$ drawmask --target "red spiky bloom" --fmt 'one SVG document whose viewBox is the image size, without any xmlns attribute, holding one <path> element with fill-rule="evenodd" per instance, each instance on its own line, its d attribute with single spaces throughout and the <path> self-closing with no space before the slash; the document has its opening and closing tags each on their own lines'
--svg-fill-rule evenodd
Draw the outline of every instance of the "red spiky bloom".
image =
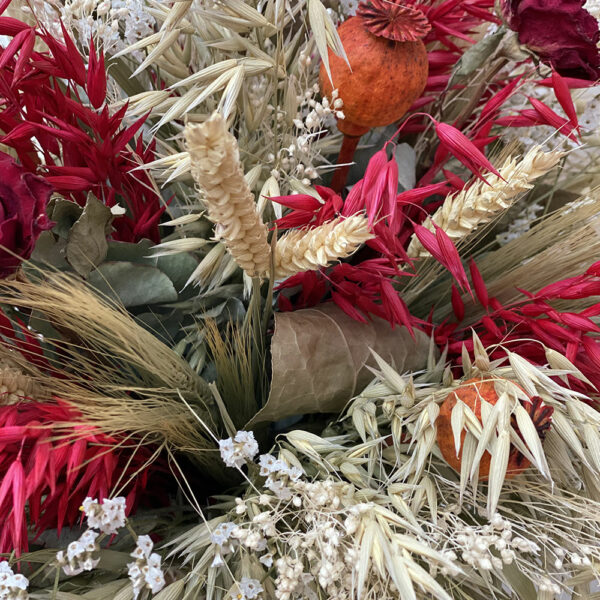
<svg viewBox="0 0 600 600">
<path fill-rule="evenodd" d="M 149 177 L 142 170 L 134 171 L 137 167 L 153 160 L 154 142 L 145 148 L 141 135 L 134 139 L 144 124 L 146 116 L 126 126 L 124 120 L 127 106 L 111 114 L 106 104 L 107 76 L 102 53 L 97 54 L 92 42 L 88 66 L 63 27 L 64 44 L 47 34 L 13 18 L 0 16 L 0 34 L 13 38 L 5 48 L 0 48 L 0 143 L 13 149 L 26 170 L 44 177 L 58 193 L 83 206 L 90 192 L 109 206 L 119 203 L 127 209 L 127 214 L 114 220 L 113 239 L 134 242 L 144 238 L 159 242 L 158 223 L 165 208 Z M 37 46 L 48 47 L 49 51 L 34 51 L 36 41 L 42 42 Z"/>
<path fill-rule="evenodd" d="M 425 37 L 431 29 L 431 25 L 423 12 L 413 7 L 387 0 L 369 0 L 359 4 L 356 14 L 361 18 L 364 27 L 374 35 L 399 42 L 413 42 Z"/>
<path fill-rule="evenodd" d="M 144 468 L 152 452 L 146 447 L 105 435 L 97 429 L 83 423 L 77 410 L 67 402 L 57 399 L 51 402 L 24 401 L 20 403 L 0 407 L 0 472 L 2 476 L 0 487 L 0 520 L 3 524 L 0 533 L 0 552 L 14 552 L 18 554 L 28 549 L 28 529 L 39 534 L 48 529 L 57 529 L 59 534 L 64 525 L 74 526 L 81 515 L 79 508 L 86 496 L 105 498 L 109 496 L 118 482 L 126 484 L 122 495 L 126 495 L 128 515 L 135 508 L 148 484 L 150 474 L 158 474 L 158 468 Z M 163 485 L 156 485 L 153 489 L 165 489 Z"/>
</svg>

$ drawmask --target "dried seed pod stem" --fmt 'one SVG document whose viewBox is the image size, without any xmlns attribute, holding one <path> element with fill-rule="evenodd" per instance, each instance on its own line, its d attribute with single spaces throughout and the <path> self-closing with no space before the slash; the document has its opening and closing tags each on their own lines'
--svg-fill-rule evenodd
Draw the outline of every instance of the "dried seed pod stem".
<svg viewBox="0 0 600 600">
<path fill-rule="evenodd" d="M 215 233 L 217 238 L 223 239 L 230 253 L 239 266 L 251 277 L 264 276 L 270 268 L 270 249 L 267 239 L 267 230 L 257 210 L 254 198 L 245 179 L 240 162 L 237 140 L 228 132 L 225 120 L 219 113 L 215 113 L 203 124 L 188 124 L 185 129 L 185 137 L 190 158 L 192 175 L 204 194 L 203 200 L 208 212 L 208 218 L 216 224 Z"/>
</svg>

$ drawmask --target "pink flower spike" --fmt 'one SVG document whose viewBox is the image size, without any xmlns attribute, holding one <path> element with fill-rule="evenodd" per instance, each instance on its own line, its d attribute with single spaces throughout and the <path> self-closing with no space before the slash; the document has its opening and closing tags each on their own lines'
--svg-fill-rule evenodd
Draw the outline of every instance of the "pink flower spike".
<svg viewBox="0 0 600 600">
<path fill-rule="evenodd" d="M 571 125 L 579 131 L 579 125 L 576 110 L 572 100 L 568 85 L 565 80 L 560 74 L 553 70 L 552 75 L 552 83 L 556 97 L 569 119 Z"/>
<path fill-rule="evenodd" d="M 477 297 L 482 306 L 487 309 L 489 304 L 489 299 L 487 289 L 485 283 L 481 274 L 474 260 L 472 259 L 469 265 L 470 272 L 473 285 Z"/>
<path fill-rule="evenodd" d="M 479 149 L 460 131 L 451 125 L 434 120 L 435 127 L 438 137 L 442 143 L 457 159 L 474 173 L 479 178 L 485 181 L 481 174 L 481 170 L 485 169 L 501 178 L 500 174 Z"/>
<path fill-rule="evenodd" d="M 461 296 L 459 292 L 454 284 L 452 284 L 451 293 L 451 302 L 453 309 L 455 315 L 458 322 L 460 322 L 464 319 L 465 309 Z"/>
<path fill-rule="evenodd" d="M 570 122 L 559 115 L 544 103 L 532 97 L 527 97 L 543 123 L 554 127 L 556 130 L 574 141 L 577 141 L 577 137 L 572 133 L 575 128 Z"/>
</svg>

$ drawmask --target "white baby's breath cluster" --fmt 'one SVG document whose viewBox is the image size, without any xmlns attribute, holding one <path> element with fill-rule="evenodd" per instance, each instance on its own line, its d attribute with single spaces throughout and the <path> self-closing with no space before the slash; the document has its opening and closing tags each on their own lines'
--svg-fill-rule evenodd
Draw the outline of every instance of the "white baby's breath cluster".
<svg viewBox="0 0 600 600">
<path fill-rule="evenodd" d="M 157 593 L 164 587 L 165 583 L 164 575 L 161 566 L 161 558 L 159 554 L 152 552 L 153 548 L 153 543 L 151 539 L 148 535 L 142 535 L 138 537 L 136 547 L 130 555 L 137 560 L 128 564 L 128 575 L 133 585 L 134 599 L 145 589 L 150 590 L 153 594 Z"/>
<path fill-rule="evenodd" d="M 258 445 L 254 437 L 253 432 L 242 431 L 238 431 L 234 437 L 223 439 L 219 441 L 219 448 L 222 460 L 228 467 L 239 468 L 249 461 L 253 460 L 259 450 Z"/>
<path fill-rule="evenodd" d="M 28 579 L 23 575 L 19 573 L 15 574 L 6 561 L 0 561 L 0 600 L 26 600 L 30 597 L 27 590 L 29 583 Z"/>
<path fill-rule="evenodd" d="M 361 498 L 353 484 L 333 479 L 307 481 L 304 470 L 294 456 L 289 453 L 284 455 L 264 454 L 258 458 L 259 476 L 265 479 L 257 487 L 258 494 L 244 499 L 237 498 L 229 520 L 217 523 L 210 531 L 210 541 L 213 545 L 213 568 L 223 567 L 227 573 L 236 571 L 233 565 L 242 557 L 250 557 L 254 577 L 257 571 L 276 567 L 272 582 L 276 600 L 317 600 L 320 594 L 332 600 L 348 600 L 355 597 L 361 562 L 371 563 L 371 554 L 361 557 L 361 537 L 368 527 L 376 535 L 384 537 L 391 534 L 396 523 L 392 523 L 385 529 L 380 529 L 377 522 L 378 506 Z M 372 566 L 369 571 L 369 597 L 385 593 L 398 588 Z M 242 589 L 243 580 L 234 584 L 232 596 L 250 598 Z M 456 572 L 451 561 L 440 553 L 438 558 L 446 569 Z M 433 552 L 432 562 L 437 563 L 437 553 Z"/>
<path fill-rule="evenodd" d="M 502 570 L 504 565 L 511 565 L 522 554 L 532 554 L 536 555 L 541 551 L 538 544 L 514 533 L 512 523 L 507 519 L 496 513 L 492 517 L 489 523 L 484 525 L 468 525 L 458 518 L 451 527 L 450 545 L 455 548 L 449 552 L 456 552 L 465 563 L 473 568 L 481 571 Z M 450 558 L 456 557 L 450 554 Z"/>
<path fill-rule="evenodd" d="M 79 539 L 72 542 L 68 545 L 66 551 L 59 551 L 56 556 L 56 560 L 58 564 L 67 576 L 74 576 L 86 571 L 91 571 L 98 565 L 100 558 L 98 554 L 100 549 L 97 539 L 100 534 L 98 532 L 88 529 L 81 535 Z"/>
<path fill-rule="evenodd" d="M 87 497 L 82 504 L 82 509 L 87 518 L 88 528 L 97 529 L 102 533 L 112 535 L 117 533 L 119 529 L 125 526 L 126 518 L 125 512 L 126 506 L 126 499 L 123 497 L 116 497 L 112 499 L 105 498 L 101 505 L 98 500 Z"/>
<path fill-rule="evenodd" d="M 313 148 L 313 142 L 326 130 L 335 127 L 335 118 L 344 119 L 343 102 L 337 90 L 333 90 L 331 102 L 328 98 L 324 97 L 319 101 L 317 98 L 320 92 L 319 85 L 315 83 L 301 95 L 296 96 L 300 107 L 293 121 L 295 129 L 292 143 L 281 150 L 278 163 L 278 168 L 289 175 L 298 178 L 305 185 L 311 185 L 311 182 L 320 176 L 314 164 L 315 152 Z M 310 56 L 306 55 L 303 60 L 310 61 Z"/>
<path fill-rule="evenodd" d="M 114 54 L 154 32 L 155 21 L 144 0 L 67 0 L 63 3 L 56 0 L 44 3 L 46 10 L 38 11 L 34 6 L 35 16 L 59 38 L 63 38 L 58 23 L 62 19 L 67 29 L 71 31 L 84 48 L 88 48 L 92 38 L 96 47 L 101 46 L 105 53 Z M 132 57 L 141 58 L 140 52 L 133 52 Z M 48 11 L 48 5 L 54 9 Z"/>
</svg>

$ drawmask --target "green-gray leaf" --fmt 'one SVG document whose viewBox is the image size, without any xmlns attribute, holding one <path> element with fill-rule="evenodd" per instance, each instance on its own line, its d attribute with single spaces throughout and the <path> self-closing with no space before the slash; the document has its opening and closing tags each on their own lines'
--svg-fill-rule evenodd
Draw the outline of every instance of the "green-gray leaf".
<svg viewBox="0 0 600 600">
<path fill-rule="evenodd" d="M 66 251 L 66 259 L 76 272 L 83 277 L 87 277 L 94 267 L 98 265 L 105 259 L 108 247 L 107 236 L 113 216 L 109 208 L 90 194 L 80 217 L 73 225 L 68 233 Z"/>
<path fill-rule="evenodd" d="M 173 302 L 177 300 L 178 296 L 172 281 L 162 272 L 158 268 L 127 262 L 105 262 L 89 275 L 90 284 L 110 298 L 118 300 L 126 307 Z"/>
</svg>

